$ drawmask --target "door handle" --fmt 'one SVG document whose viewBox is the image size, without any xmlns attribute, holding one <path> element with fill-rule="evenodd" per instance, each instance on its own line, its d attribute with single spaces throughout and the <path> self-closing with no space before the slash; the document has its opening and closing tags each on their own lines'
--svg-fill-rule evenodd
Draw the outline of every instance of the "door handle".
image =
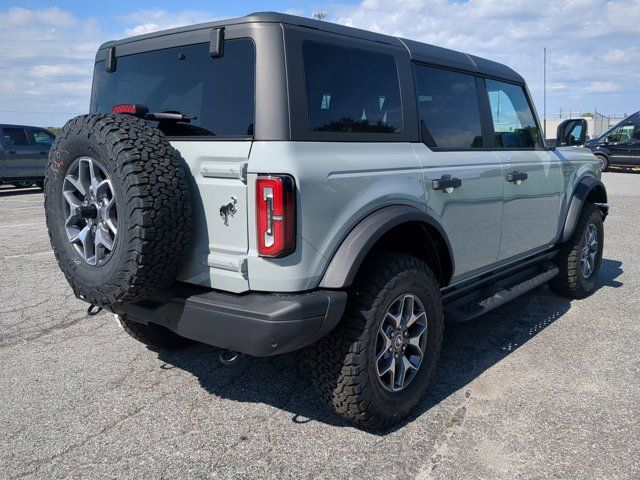
<svg viewBox="0 0 640 480">
<path fill-rule="evenodd" d="M 524 172 L 522 172 L 515 171 L 507 174 L 507 181 L 513 183 L 517 185 L 520 185 L 524 180 L 525 182 L 528 178 L 528 174 Z"/>
<path fill-rule="evenodd" d="M 9 153 L 7 154 L 15 154 L 18 152 L 11 150 L 7 152 Z"/>
<path fill-rule="evenodd" d="M 447 193 L 453 192 L 453 190 L 462 186 L 462 182 L 461 179 L 453 177 L 450 175 L 442 175 L 440 179 L 432 180 L 432 188 L 435 190 L 441 190 Z"/>
</svg>

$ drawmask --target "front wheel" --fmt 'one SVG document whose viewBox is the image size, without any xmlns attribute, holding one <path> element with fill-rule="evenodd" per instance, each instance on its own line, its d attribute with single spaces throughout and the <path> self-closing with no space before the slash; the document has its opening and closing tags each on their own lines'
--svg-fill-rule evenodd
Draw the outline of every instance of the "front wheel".
<svg viewBox="0 0 640 480">
<path fill-rule="evenodd" d="M 571 298 L 583 298 L 591 294 L 595 289 L 596 283 L 602 260 L 604 237 L 604 232 L 602 215 L 597 207 L 591 203 L 585 203 L 574 232 L 568 241 L 561 246 L 556 261 L 560 272 L 550 283 L 551 290 L 560 295 Z"/>
<path fill-rule="evenodd" d="M 607 171 L 609 164 L 608 160 L 605 156 L 601 155 L 596 155 L 596 158 L 600 161 L 601 171 L 602 172 L 603 172 Z"/>
<path fill-rule="evenodd" d="M 412 256 L 389 253 L 372 258 L 359 274 L 350 295 L 345 315 L 335 330 L 310 348 L 313 383 L 323 398 L 339 415 L 365 428 L 387 428 L 408 415 L 421 399 L 434 372 L 441 348 L 443 329 L 443 311 L 439 285 L 434 275 L 425 263 Z"/>
</svg>

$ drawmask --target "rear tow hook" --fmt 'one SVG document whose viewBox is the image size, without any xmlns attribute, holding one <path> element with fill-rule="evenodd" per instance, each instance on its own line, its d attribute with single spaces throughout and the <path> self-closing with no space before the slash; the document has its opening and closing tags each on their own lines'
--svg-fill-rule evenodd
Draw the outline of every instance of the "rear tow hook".
<svg viewBox="0 0 640 480">
<path fill-rule="evenodd" d="M 237 352 L 225 349 L 220 354 L 219 359 L 222 364 L 226 365 L 230 365 L 235 363 L 245 355 L 243 353 Z"/>
</svg>

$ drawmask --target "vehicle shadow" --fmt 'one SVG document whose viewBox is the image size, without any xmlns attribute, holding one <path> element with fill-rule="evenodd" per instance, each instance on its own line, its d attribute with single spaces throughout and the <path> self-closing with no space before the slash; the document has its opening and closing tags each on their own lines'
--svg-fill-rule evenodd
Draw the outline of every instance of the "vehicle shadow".
<svg viewBox="0 0 640 480">
<path fill-rule="evenodd" d="M 385 435 L 403 427 L 454 393 L 462 389 L 486 370 L 509 355 L 563 316 L 570 308 L 571 302 L 552 293 L 547 286 L 543 286 L 477 319 L 463 323 L 447 323 L 439 365 L 428 392 L 412 415 L 391 430 L 371 432 L 378 435 Z M 309 384 L 305 363 L 307 359 L 304 351 L 270 358 L 256 358 L 244 357 L 231 366 L 223 366 L 218 360 L 220 350 L 211 346 L 198 345 L 179 352 L 159 352 L 158 357 L 166 363 L 161 368 L 179 368 L 193 374 L 205 390 L 220 397 L 240 402 L 262 402 L 291 413 L 293 423 L 305 423 L 313 420 L 335 426 L 353 427 L 338 417 L 322 404 Z M 622 272 L 622 262 L 615 260 L 603 259 L 598 288 L 620 288 L 623 284 L 616 279 Z"/>
<path fill-rule="evenodd" d="M 6 188 L 0 188 L 0 197 L 20 196 L 23 195 L 40 194 L 44 192 L 41 189 L 36 187 L 24 188 L 19 189 L 14 187 L 10 187 Z"/>
</svg>

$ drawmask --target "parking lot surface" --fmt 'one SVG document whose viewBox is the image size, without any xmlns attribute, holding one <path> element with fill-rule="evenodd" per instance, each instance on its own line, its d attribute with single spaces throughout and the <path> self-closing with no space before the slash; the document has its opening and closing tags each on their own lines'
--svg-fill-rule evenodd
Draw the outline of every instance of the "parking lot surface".
<svg viewBox="0 0 640 480">
<path fill-rule="evenodd" d="M 597 292 L 585 301 L 567 301 L 542 287 L 472 322 L 447 326 L 440 366 L 431 388 L 415 415 L 391 431 L 374 433 L 358 430 L 335 417 L 319 402 L 307 382 L 301 353 L 266 359 L 245 358 L 228 368 L 218 362 L 219 350 L 201 344 L 177 353 L 154 353 L 126 335 L 107 312 L 87 318 L 86 305 L 75 298 L 58 268 L 47 239 L 41 191 L 0 188 L 0 479 L 29 478 L 380 478 L 454 479 L 459 478 L 640 478 L 640 174 L 614 172 L 603 174 L 610 196 L 611 213 L 605 224 L 606 236 L 603 265 Z"/>
</svg>

